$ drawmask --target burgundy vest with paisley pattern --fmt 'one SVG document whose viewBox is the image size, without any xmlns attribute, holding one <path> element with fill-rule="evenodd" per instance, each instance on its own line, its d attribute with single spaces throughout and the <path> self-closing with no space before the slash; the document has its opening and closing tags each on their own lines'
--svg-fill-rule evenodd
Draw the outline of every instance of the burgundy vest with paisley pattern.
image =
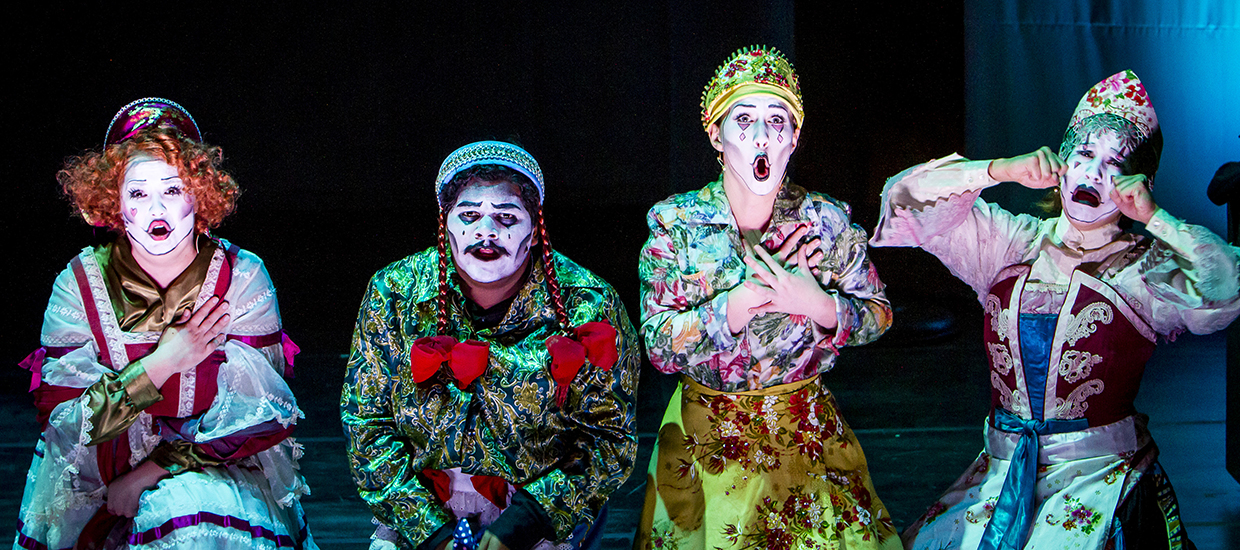
<svg viewBox="0 0 1240 550">
<path fill-rule="evenodd" d="M 1042 419 L 1086 419 L 1091 427 L 1113 423 L 1135 413 L 1134 402 L 1145 365 L 1155 347 L 1156 335 L 1149 326 L 1113 288 L 1097 278 L 1078 270 L 1073 273 L 1064 305 L 1060 309 L 1050 351 Z M 1027 265 L 1012 266 L 1000 273 L 985 300 L 984 340 L 990 366 L 992 409 L 1004 408 L 1023 418 L 1033 418 L 1021 355 L 1019 327 L 1019 303 L 1030 269 Z"/>
</svg>

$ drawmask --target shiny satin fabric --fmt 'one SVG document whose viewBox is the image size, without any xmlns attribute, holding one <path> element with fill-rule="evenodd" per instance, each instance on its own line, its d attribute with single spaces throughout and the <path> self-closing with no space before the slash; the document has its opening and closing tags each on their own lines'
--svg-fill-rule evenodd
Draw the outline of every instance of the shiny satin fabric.
<svg viewBox="0 0 1240 550">
<path fill-rule="evenodd" d="M 1017 550 L 1023 547 L 1036 513 L 1034 505 L 1034 486 L 1037 481 L 1037 470 L 1040 451 L 1040 436 L 1077 431 L 1088 428 L 1088 421 L 1084 419 L 1043 421 L 1021 418 L 1003 409 L 996 409 L 994 421 L 995 428 L 1011 433 L 1017 433 L 1020 437 L 1011 455 L 1012 463 L 994 509 L 994 513 L 984 533 L 979 550 Z"/>
<path fill-rule="evenodd" d="M 121 329 L 128 332 L 158 332 L 171 325 L 181 311 L 192 310 L 203 283 L 217 244 L 207 236 L 198 235 L 196 245 L 198 252 L 195 258 L 187 268 L 165 288 L 161 288 L 135 261 L 128 238 L 123 235 L 113 243 L 101 249 L 96 256 L 104 272 L 110 298 Z"/>
</svg>

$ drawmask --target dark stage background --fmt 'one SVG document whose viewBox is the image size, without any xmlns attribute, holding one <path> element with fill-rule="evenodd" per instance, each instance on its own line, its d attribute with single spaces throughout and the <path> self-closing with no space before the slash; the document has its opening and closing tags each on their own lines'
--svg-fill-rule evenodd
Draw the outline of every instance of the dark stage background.
<svg viewBox="0 0 1240 550">
<path fill-rule="evenodd" d="M 198 4 L 90 2 L 80 6 L 30 4 L 8 16 L 0 41 L 5 53 L 0 168 L 10 207 L 0 221 L 10 280 L 0 340 L 0 476 L 0 527 L 15 519 L 37 429 L 20 360 L 38 345 L 42 315 L 54 278 L 79 249 L 113 238 L 72 217 L 53 177 L 67 156 L 100 147 L 107 124 L 119 107 L 142 96 L 164 96 L 187 106 L 244 190 L 236 212 L 216 233 L 263 257 L 277 286 L 286 329 L 303 348 L 293 386 L 306 417 L 297 434 L 308 450 L 301 466 L 315 493 L 302 500 L 316 537 L 324 549 L 364 547 L 371 531 L 370 514 L 351 484 L 336 404 L 356 311 L 368 278 L 384 265 L 435 243 L 433 180 L 443 156 L 471 140 L 516 138 L 540 161 L 547 178 L 547 217 L 554 246 L 613 284 L 638 320 L 637 256 L 646 236 L 646 209 L 672 193 L 699 188 L 719 174 L 714 152 L 699 124 L 699 94 L 717 66 L 735 49 L 754 43 L 777 47 L 790 56 L 802 81 L 807 118 L 791 171 L 795 182 L 852 203 L 854 222 L 873 229 L 883 180 L 906 167 L 957 151 L 982 158 L 1056 144 L 1078 95 L 1097 79 L 1130 65 L 1148 80 L 1166 127 L 1191 136 L 1166 141 L 1178 165 L 1214 170 L 1235 142 L 1212 139 L 1210 131 L 1236 126 L 1224 102 L 1189 110 L 1200 89 L 1225 98 L 1237 76 L 1221 46 L 1235 47 L 1238 13 L 1231 2 L 1162 3 L 1161 10 L 1121 10 L 1112 2 L 967 1 L 955 4 L 775 0 L 771 2 L 668 0 L 639 4 L 581 2 L 330 5 L 311 3 L 220 8 Z M 975 295 L 925 252 L 905 249 L 870 250 L 896 310 L 894 327 L 875 344 L 845 351 L 829 382 L 866 450 L 875 484 L 898 526 L 909 525 L 974 459 L 989 395 Z M 1137 408 L 1149 414 L 1193 537 L 1200 549 L 1240 547 L 1240 489 L 1222 468 L 1224 340 L 1185 337 L 1155 352 Z M 630 482 L 612 495 L 604 548 L 628 548 L 644 499 L 644 474 L 661 415 L 675 379 L 645 366 L 642 373 L 637 418 L 639 454 Z M 1158 196 L 1185 202 L 1204 191 L 1205 180 L 1160 176 Z M 1073 79 L 1037 78 L 1072 60 L 1080 61 Z M 1172 213 L 1202 224 L 1203 209 L 1183 206 Z"/>
<path fill-rule="evenodd" d="M 440 7 L 371 5 L 288 9 L 271 5 L 224 8 L 199 5 L 87 3 L 85 7 L 31 6 L 8 24 L 3 177 L 13 195 L 10 213 L 0 221 L 13 271 L 10 313 L 4 316 L 2 359 L 11 366 L 38 345 L 40 321 L 53 278 L 80 247 L 112 238 L 72 217 L 53 176 L 67 156 L 99 147 L 108 122 L 120 105 L 151 94 L 177 100 L 195 116 L 208 142 L 224 147 L 226 165 L 244 189 L 237 212 L 215 232 L 263 257 L 277 286 L 287 329 L 308 354 L 345 354 L 365 281 L 380 267 L 434 243 L 433 179 L 443 157 L 460 145 L 483 138 L 516 138 L 540 161 L 547 178 L 547 214 L 553 245 L 615 285 L 637 319 L 637 254 L 647 234 L 643 216 L 650 205 L 672 193 L 699 188 L 719 173 L 698 119 L 700 92 L 717 66 L 736 48 L 757 42 L 777 47 L 790 56 L 802 80 L 807 118 L 792 174 L 797 183 L 852 203 L 855 222 L 872 229 L 883 179 L 907 166 L 963 149 L 964 85 L 963 6 L 887 5 L 850 2 L 668 1 L 626 5 L 580 2 L 469 4 Z M 918 284 L 968 297 L 968 292 L 927 255 L 903 249 L 872 252 L 897 304 L 911 304 Z"/>
</svg>

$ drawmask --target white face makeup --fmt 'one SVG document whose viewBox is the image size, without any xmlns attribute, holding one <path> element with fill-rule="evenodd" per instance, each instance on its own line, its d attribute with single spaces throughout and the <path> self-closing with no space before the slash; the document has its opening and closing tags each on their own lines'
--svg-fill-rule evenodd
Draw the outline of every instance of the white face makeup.
<svg viewBox="0 0 1240 550">
<path fill-rule="evenodd" d="M 195 225 L 194 200 L 185 187 L 176 168 L 161 160 L 147 156 L 136 156 L 131 158 L 121 182 L 120 203 L 125 229 L 131 240 L 151 255 L 162 256 L 172 251 L 192 233 Z"/>
<path fill-rule="evenodd" d="M 492 283 L 511 276 L 523 267 L 533 243 L 533 229 L 532 218 L 524 204 L 517 185 L 509 182 L 474 182 L 463 189 L 448 213 L 446 223 L 455 267 L 477 283 Z"/>
<path fill-rule="evenodd" d="M 1093 226 L 1119 219 L 1118 205 L 1109 197 L 1114 188 L 1112 177 L 1126 174 L 1126 160 L 1130 152 L 1116 132 L 1104 130 L 1086 136 L 1082 143 L 1075 147 L 1066 160 L 1068 167 L 1067 174 L 1061 178 L 1060 191 L 1064 211 L 1070 221 L 1079 226 Z"/>
<path fill-rule="evenodd" d="M 785 101 L 774 95 L 766 94 L 757 94 L 740 98 L 720 122 L 719 141 L 715 146 L 722 151 L 726 170 L 738 176 L 753 193 L 764 196 L 779 188 L 783 180 L 790 157 L 796 147 L 799 133 L 793 126 L 790 108 Z"/>
</svg>

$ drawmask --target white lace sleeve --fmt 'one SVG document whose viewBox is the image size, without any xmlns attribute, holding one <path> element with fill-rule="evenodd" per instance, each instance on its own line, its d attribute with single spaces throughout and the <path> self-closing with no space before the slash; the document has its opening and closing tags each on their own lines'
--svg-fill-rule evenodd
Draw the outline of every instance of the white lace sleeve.
<svg viewBox="0 0 1240 550">
<path fill-rule="evenodd" d="M 1185 330 L 1198 334 L 1206 334 L 1223 329 L 1240 316 L 1240 250 L 1203 227 L 1186 223 L 1159 209 L 1146 227 L 1156 240 L 1144 257 L 1117 276 L 1117 282 L 1127 293 L 1143 303 L 1151 325 L 1158 333 L 1171 338 Z"/>
<path fill-rule="evenodd" d="M 994 278 L 1004 267 L 1027 261 L 1044 222 L 1032 216 L 1012 214 L 979 198 L 981 190 L 997 183 L 988 174 L 988 161 L 967 161 L 956 154 L 908 169 L 889 179 L 884 189 L 879 223 L 869 243 L 874 246 L 919 247 L 936 256 L 958 278 L 973 288 L 981 300 L 985 297 Z"/>
</svg>

